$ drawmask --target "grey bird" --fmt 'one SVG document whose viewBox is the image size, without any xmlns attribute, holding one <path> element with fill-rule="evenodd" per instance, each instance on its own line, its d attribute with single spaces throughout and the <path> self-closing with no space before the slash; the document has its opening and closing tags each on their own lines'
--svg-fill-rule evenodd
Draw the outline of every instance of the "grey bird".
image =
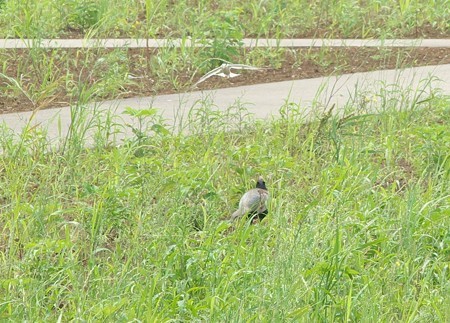
<svg viewBox="0 0 450 323">
<path fill-rule="evenodd" d="M 241 218 L 246 214 L 251 221 L 251 222 L 264 219 L 267 214 L 268 214 L 267 203 L 269 197 L 269 193 L 264 181 L 260 175 L 256 184 L 256 188 L 250 190 L 245 193 L 241 198 L 239 203 L 239 207 L 231 216 L 231 220 L 235 220 Z"/>
</svg>

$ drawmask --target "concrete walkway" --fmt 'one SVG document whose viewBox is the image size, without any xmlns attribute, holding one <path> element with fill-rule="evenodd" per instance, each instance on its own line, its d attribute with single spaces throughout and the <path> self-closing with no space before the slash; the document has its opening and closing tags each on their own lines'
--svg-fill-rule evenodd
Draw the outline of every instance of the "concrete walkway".
<svg viewBox="0 0 450 323">
<path fill-rule="evenodd" d="M 180 121 L 187 118 L 189 111 L 205 102 L 222 111 L 236 104 L 242 105 L 257 118 L 266 118 L 279 115 L 279 108 L 286 103 L 299 104 L 306 114 L 313 113 L 336 104 L 340 111 L 347 105 L 359 105 L 354 99 L 357 93 L 361 101 L 361 96 L 371 98 L 368 102 L 384 91 L 384 96 L 395 95 L 425 96 L 434 89 L 441 89 L 444 94 L 450 95 L 450 65 L 441 65 L 412 68 L 401 70 L 390 70 L 351 74 L 335 77 L 331 77 L 297 80 L 204 91 L 197 91 L 186 93 L 100 102 L 82 108 L 89 112 L 101 110 L 111 112 L 117 116 L 115 121 L 120 125 L 135 122 L 129 116 L 122 114 L 127 106 L 136 109 L 157 108 L 169 126 L 176 128 Z M 343 46 L 364 47 L 431 47 L 450 48 L 450 39 L 404 39 L 396 40 L 318 39 L 284 39 L 280 40 L 270 39 L 244 39 L 243 44 L 247 47 L 317 47 L 324 46 L 339 47 Z M 190 40 L 136 39 L 45 39 L 40 40 L 0 39 L 0 48 L 28 48 L 32 47 L 61 48 L 101 47 L 109 48 L 124 47 L 137 48 L 169 46 L 203 46 Z M 47 129 L 50 139 L 57 140 L 66 135 L 71 123 L 71 107 L 38 111 L 7 114 L 0 115 L 0 124 L 4 123 L 16 133 L 20 133 L 24 127 L 38 125 Z M 129 128 L 123 127 L 118 139 L 130 133 Z M 374 107 L 381 106 L 372 102 Z"/>
<path fill-rule="evenodd" d="M 119 47 L 138 48 L 178 47 L 183 46 L 189 47 L 192 46 L 200 47 L 205 45 L 199 42 L 193 42 L 189 39 L 174 39 L 170 40 L 164 39 L 66 39 L 42 39 L 38 40 L 32 39 L 0 39 L 0 48 L 10 49 L 15 48 L 29 48 L 33 47 L 54 48 L 79 48 L 94 47 L 115 48 Z M 420 47 L 450 48 L 450 39 L 387 39 L 383 40 L 367 39 L 283 39 L 279 40 L 275 39 L 242 39 L 243 47 L 284 47 L 299 48 L 320 47 L 324 46 L 333 47 Z"/>
<path fill-rule="evenodd" d="M 151 97 L 125 99 L 116 101 L 106 101 L 87 107 L 89 111 L 99 109 L 112 111 L 120 117 L 119 124 L 134 123 L 128 116 L 121 114 L 126 107 L 141 109 L 152 107 L 157 108 L 168 124 L 177 127 L 178 122 L 182 119 L 186 119 L 190 110 L 205 101 L 212 103 L 216 109 L 223 110 L 233 105 L 240 104 L 247 108 L 256 118 L 266 118 L 279 115 L 279 108 L 287 102 L 299 104 L 306 113 L 313 113 L 318 109 L 322 109 L 336 103 L 339 110 L 343 109 L 346 104 L 360 104 L 352 100 L 356 93 L 375 100 L 380 92 L 385 91 L 384 96 L 400 100 L 402 95 L 418 96 L 424 98 L 432 90 L 441 89 L 443 94 L 450 95 L 450 64 L 444 65 L 420 67 L 401 70 L 387 70 L 371 72 L 348 74 L 337 77 L 320 78 L 297 80 L 204 91 L 198 91 L 180 94 L 163 95 Z M 0 124 L 3 122 L 15 132 L 19 134 L 26 125 L 39 125 L 48 129 L 48 134 L 51 139 L 57 140 L 66 134 L 71 122 L 71 108 L 59 108 L 39 111 L 34 115 L 30 122 L 33 112 L 16 113 L 0 115 Z M 117 139 L 127 136 L 130 132 L 123 132 Z M 373 103 L 374 108 L 381 105 Z"/>
</svg>

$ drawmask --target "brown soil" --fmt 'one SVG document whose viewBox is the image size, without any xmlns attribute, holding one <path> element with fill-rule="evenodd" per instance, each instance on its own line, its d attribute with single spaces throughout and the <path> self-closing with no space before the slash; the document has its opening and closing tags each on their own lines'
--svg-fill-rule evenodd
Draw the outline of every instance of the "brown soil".
<svg viewBox="0 0 450 323">
<path fill-rule="evenodd" d="M 387 49 L 365 48 L 329 48 L 325 50 L 316 48 L 314 49 L 284 50 L 282 58 L 275 62 L 265 61 L 257 66 L 268 66 L 262 71 L 243 71 L 241 76 L 229 79 L 213 77 L 198 85 L 198 89 L 213 89 L 297 79 L 304 79 L 337 74 L 350 73 L 405 67 L 444 64 L 450 64 L 450 48 L 425 48 L 413 49 L 395 48 Z M 113 50 L 103 49 L 87 53 L 78 49 L 58 50 L 58 56 L 48 49 L 47 56 L 53 58 L 52 75 L 45 74 L 45 65 L 51 62 L 43 60 L 37 67 L 30 58 L 29 50 L 5 50 L 0 53 L 0 67 L 5 61 L 3 73 L 12 78 L 19 79 L 25 92 L 29 93 L 40 84 L 47 82 L 58 86 L 46 88 L 49 93 L 36 91 L 45 95 L 29 98 L 21 91 L 11 89 L 11 81 L 0 77 L 0 113 L 8 113 L 65 106 L 72 104 L 77 101 L 75 81 L 82 80 L 87 87 L 102 81 L 109 65 L 95 71 L 94 64 L 100 58 L 109 55 Z M 160 81 L 157 75 L 153 75 L 146 62 L 158 53 L 154 50 L 149 52 L 142 49 L 122 49 L 127 72 L 143 78 L 131 80 L 124 83 L 118 89 L 108 90 L 94 97 L 97 100 L 157 95 L 187 91 L 202 75 L 197 75 L 191 79 L 193 71 L 183 71 L 176 75 L 176 82 Z M 71 75 L 74 84 L 66 83 L 67 75 Z M 63 57 L 60 62 L 55 57 Z M 86 66 L 93 67 L 88 70 Z"/>
</svg>

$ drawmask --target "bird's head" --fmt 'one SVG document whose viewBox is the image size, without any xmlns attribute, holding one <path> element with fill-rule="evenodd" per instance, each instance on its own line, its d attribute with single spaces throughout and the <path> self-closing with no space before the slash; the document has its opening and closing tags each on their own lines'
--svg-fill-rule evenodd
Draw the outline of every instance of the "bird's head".
<svg viewBox="0 0 450 323">
<path fill-rule="evenodd" d="M 260 176 L 259 176 L 257 181 L 256 188 L 267 190 L 264 179 Z"/>
</svg>

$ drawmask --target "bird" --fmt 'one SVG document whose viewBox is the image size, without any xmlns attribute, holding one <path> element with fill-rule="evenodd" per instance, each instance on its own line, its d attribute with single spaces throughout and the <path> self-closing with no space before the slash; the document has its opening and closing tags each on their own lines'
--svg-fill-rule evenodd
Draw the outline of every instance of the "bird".
<svg viewBox="0 0 450 323">
<path fill-rule="evenodd" d="M 257 181 L 255 188 L 249 190 L 242 196 L 240 200 L 238 209 L 230 216 L 232 221 L 242 218 L 246 214 L 251 221 L 251 223 L 263 220 L 266 216 L 268 214 L 267 203 L 269 197 L 269 193 L 265 183 L 264 179 L 260 176 Z"/>
<path fill-rule="evenodd" d="M 194 85 L 194 87 L 199 84 L 203 82 L 209 78 L 216 75 L 221 77 L 232 78 L 240 75 L 241 74 L 234 73 L 231 71 L 232 69 L 241 70 L 261 70 L 264 68 L 260 68 L 242 64 L 233 64 L 225 63 L 220 66 L 212 70 L 207 73 L 197 81 Z"/>
</svg>

